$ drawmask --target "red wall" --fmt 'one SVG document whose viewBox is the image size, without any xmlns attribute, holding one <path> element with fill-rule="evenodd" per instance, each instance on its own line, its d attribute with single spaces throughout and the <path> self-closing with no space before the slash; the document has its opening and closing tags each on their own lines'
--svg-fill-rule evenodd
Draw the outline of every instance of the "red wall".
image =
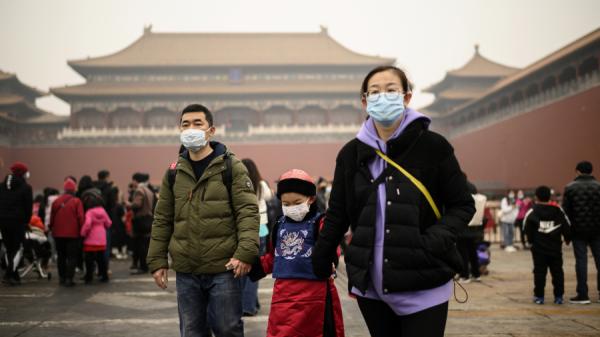
<svg viewBox="0 0 600 337">
<path fill-rule="evenodd" d="M 72 175 L 78 178 L 84 174 L 90 174 L 95 180 L 97 171 L 101 169 L 107 169 L 111 172 L 112 178 L 123 190 L 130 181 L 131 176 L 135 171 L 149 172 L 152 183 L 159 184 L 169 164 L 177 159 L 178 145 L 160 146 L 129 146 L 76 147 L 54 147 L 16 148 L 12 150 L 12 156 L 8 155 L 9 151 L 0 147 L 0 156 L 5 162 L 5 166 L 0 168 L 3 177 L 7 173 L 11 163 L 16 160 L 25 162 L 29 167 L 31 174 L 30 181 L 34 189 L 38 192 L 48 185 L 62 190 L 62 182 L 65 176 Z M 273 144 L 253 144 L 236 143 L 228 145 L 238 158 L 251 158 L 256 162 L 263 177 L 271 183 L 284 171 L 291 168 L 300 168 L 304 169 L 316 178 L 320 176 L 332 178 L 337 153 L 343 145 L 342 143 Z"/>
<path fill-rule="evenodd" d="M 451 140 L 463 169 L 472 181 L 501 181 L 513 188 L 534 188 L 542 184 L 549 185 L 559 191 L 575 176 L 574 168 L 579 161 L 586 160 L 593 162 L 597 177 L 600 170 L 600 86 L 525 114 L 511 118 L 480 130 L 459 136 Z"/>
</svg>

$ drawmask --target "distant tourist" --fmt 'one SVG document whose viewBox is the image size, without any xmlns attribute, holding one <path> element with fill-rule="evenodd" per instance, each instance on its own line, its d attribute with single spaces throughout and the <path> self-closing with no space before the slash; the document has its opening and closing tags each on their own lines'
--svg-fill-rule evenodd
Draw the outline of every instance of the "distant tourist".
<svg viewBox="0 0 600 337">
<path fill-rule="evenodd" d="M 515 193 L 514 191 L 509 191 L 508 195 L 503 198 L 502 197 L 500 210 L 501 214 L 500 219 L 503 241 L 502 247 L 503 247 L 505 251 L 511 253 L 517 251 L 513 245 L 514 235 L 514 225 L 518 215 L 519 209 L 516 204 Z"/>
<path fill-rule="evenodd" d="M 57 252 L 57 265 L 59 277 L 59 284 L 63 286 L 70 287 L 75 285 L 74 279 L 75 268 L 79 260 L 79 255 L 81 255 L 80 232 L 84 222 L 84 210 L 83 203 L 79 198 L 75 196 L 76 190 L 76 185 L 74 181 L 67 178 L 64 182 L 64 193 L 55 200 L 52 204 L 50 223 L 49 227 L 54 238 Z"/>
<path fill-rule="evenodd" d="M 593 168 L 592 163 L 588 161 L 583 161 L 577 164 L 576 169 L 577 176 L 574 181 L 567 185 L 564 192 L 563 203 L 563 207 L 571 222 L 573 235 L 573 246 L 575 257 L 575 263 L 577 282 L 576 288 L 577 296 L 570 299 L 570 303 L 585 304 L 591 303 L 588 295 L 587 276 L 587 247 L 589 246 L 592 252 L 596 266 L 598 294 L 600 298 L 600 182 L 597 181 L 592 174 Z"/>
<path fill-rule="evenodd" d="M 26 165 L 20 162 L 15 162 L 10 168 L 11 172 L 6 177 L 0 187 L 0 229 L 2 236 L 2 241 L 6 249 L 6 256 L 7 268 L 2 282 L 8 285 L 16 285 L 20 284 L 20 278 L 17 270 L 18 266 L 15 260 L 16 255 L 23 243 L 25 238 L 25 232 L 31 218 L 33 206 L 33 195 L 31 186 L 26 181 L 29 177 L 29 171 Z"/>
<path fill-rule="evenodd" d="M 248 175 L 252 182 L 258 201 L 260 219 L 259 222 L 259 255 L 263 256 L 266 251 L 269 236 L 268 217 L 268 202 L 273 198 L 273 194 L 266 181 L 264 181 L 256 164 L 252 159 L 244 158 L 242 161 L 248 171 Z M 243 316 L 255 316 L 260 308 L 260 304 L 258 300 L 258 290 L 259 284 L 258 279 L 255 283 L 246 276 L 244 277 L 242 298 L 243 312 Z"/>
<path fill-rule="evenodd" d="M 155 201 L 156 196 L 148 184 L 149 178 L 148 174 L 138 172 L 133 175 L 131 184 L 134 190 L 133 197 L 130 205 L 133 212 L 132 225 L 133 255 L 133 265 L 138 268 L 130 273 L 134 275 L 148 273 L 149 269 L 147 264 L 146 259 L 148 253 L 153 216 Z"/>
<path fill-rule="evenodd" d="M 534 267 L 533 271 L 534 277 L 534 303 L 539 304 L 544 304 L 544 291 L 546 280 L 546 275 L 549 268 L 552 278 L 552 282 L 554 289 L 554 304 L 563 304 L 564 288 L 564 278 L 562 252 L 562 236 L 568 246 L 571 239 L 569 222 L 565 214 L 561 208 L 550 204 L 551 192 L 549 187 L 545 186 L 539 186 L 535 192 L 536 202 L 532 209 L 529 210 L 524 219 L 527 240 L 531 245 L 531 249 Z"/>
<path fill-rule="evenodd" d="M 461 255 L 463 263 L 463 269 L 459 274 L 459 282 L 464 283 L 468 283 L 471 281 L 479 282 L 481 277 L 478 251 L 478 247 L 483 238 L 484 213 L 487 200 L 486 196 L 478 192 L 476 186 L 468 182 L 469 189 L 474 201 L 476 211 L 468 225 L 467 229 L 458 234 L 457 246 Z"/>
</svg>

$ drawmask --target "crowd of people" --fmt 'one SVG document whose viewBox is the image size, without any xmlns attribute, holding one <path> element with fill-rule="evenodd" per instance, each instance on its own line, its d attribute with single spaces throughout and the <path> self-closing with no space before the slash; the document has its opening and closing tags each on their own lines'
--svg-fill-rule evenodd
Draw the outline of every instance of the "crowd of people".
<svg viewBox="0 0 600 337">
<path fill-rule="evenodd" d="M 479 281 L 485 270 L 481 264 L 483 231 L 491 216 L 486 196 L 467 180 L 449 142 L 442 136 L 429 130 L 430 118 L 408 107 L 413 94 L 405 73 L 395 66 L 381 66 L 370 71 L 361 84 L 361 103 L 368 116 L 355 138 L 342 147 L 337 157 L 332 184 L 323 179 L 316 180 L 300 167 L 282 173 L 272 190 L 251 159 L 240 160 L 223 144 L 214 140 L 217 132 L 210 109 L 198 103 L 183 108 L 179 120 L 181 146 L 177 162 L 169 166 L 158 189 L 150 185 L 148 174 L 134 173 L 126 198 L 112 182 L 108 170 L 99 171 L 95 182 L 90 176 L 64 178 L 63 193 L 50 189 L 33 199 L 27 165 L 15 162 L 0 189 L 0 226 L 6 253 L 5 284 L 19 285 L 17 250 L 22 249 L 26 232 L 48 233 L 48 243 L 37 247 L 46 267 L 55 250 L 60 284 L 69 288 L 76 284 L 75 270 L 83 270 L 83 282 L 108 282 L 111 277 L 109 261 L 132 255 L 132 274 L 151 273 L 157 286 L 166 290 L 171 269 L 176 275 L 176 288 L 181 336 L 244 336 L 243 316 L 255 316 L 260 309 L 257 293 L 259 280 L 269 274 L 275 279 L 266 336 L 345 336 L 343 314 L 334 280 L 342 245 L 350 295 L 356 299 L 371 336 L 443 336 L 455 282 Z M 570 302 L 589 303 L 587 280 L 587 245 L 591 249 L 600 270 L 600 183 L 593 178 L 591 162 L 578 163 L 576 180 L 566 187 L 561 207 L 551 199 L 550 188 L 541 185 L 535 192 L 535 201 L 528 200 L 523 193 L 510 192 L 501 202 L 500 219 L 503 235 L 502 247 L 508 252 L 515 252 L 514 229 L 519 229 L 522 247 L 531 249 L 534 265 L 534 302 L 542 305 L 547 268 L 552 272 L 556 304 L 563 303 L 562 240 L 573 243 L 576 260 L 577 294 Z"/>
<path fill-rule="evenodd" d="M 129 186 L 126 199 L 112 181 L 108 170 L 102 170 L 97 173 L 97 181 L 87 174 L 78 179 L 70 175 L 64 178 L 62 193 L 50 187 L 44 189 L 43 193 L 33 197 L 31 186 L 26 181 L 30 173 L 25 163 L 17 162 L 10 167 L 11 171 L 0 188 L 0 219 L 4 249 L 3 264 L 6 270 L 2 283 L 9 285 L 20 285 L 19 267 L 28 262 L 38 261 L 43 270 L 47 271 L 50 261 L 55 262 L 60 286 L 71 287 L 77 283 L 75 277 L 77 272 L 82 273 L 81 280 L 86 284 L 93 283 L 96 274 L 99 282 L 108 282 L 110 278 L 109 263 L 111 259 L 121 259 L 132 258 L 131 274 L 141 274 L 149 272 L 146 260 L 155 197 L 157 190 L 149 184 L 149 175 L 144 173 L 135 173 Z"/>
</svg>

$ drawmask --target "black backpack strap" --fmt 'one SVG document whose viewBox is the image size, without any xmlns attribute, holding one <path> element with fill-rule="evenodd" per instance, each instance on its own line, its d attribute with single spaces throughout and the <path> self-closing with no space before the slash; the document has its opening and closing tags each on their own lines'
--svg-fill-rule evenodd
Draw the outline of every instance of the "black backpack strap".
<svg viewBox="0 0 600 337">
<path fill-rule="evenodd" d="M 223 183 L 227 189 L 228 194 L 229 202 L 234 219 L 236 218 L 235 209 L 233 203 L 232 192 L 233 176 L 232 161 L 231 154 L 225 153 L 224 157 L 225 165 L 225 169 L 222 173 L 222 179 Z"/>
</svg>

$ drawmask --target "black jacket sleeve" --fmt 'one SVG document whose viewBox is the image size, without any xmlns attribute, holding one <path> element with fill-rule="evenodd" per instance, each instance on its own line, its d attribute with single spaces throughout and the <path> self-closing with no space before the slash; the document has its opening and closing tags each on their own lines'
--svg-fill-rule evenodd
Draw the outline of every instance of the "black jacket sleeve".
<svg viewBox="0 0 600 337">
<path fill-rule="evenodd" d="M 430 252 L 436 256 L 443 256 L 454 247 L 458 234 L 466 229 L 475 212 L 474 201 L 467 187 L 466 177 L 462 171 L 452 150 L 447 158 L 441 162 L 439 168 L 438 181 L 440 188 L 439 198 L 442 204 L 437 207 L 443 207 L 442 216 L 435 224 L 427 229 L 422 237 L 423 246 Z"/>
<path fill-rule="evenodd" d="M 349 227 L 349 222 L 346 207 L 346 198 L 347 192 L 345 186 L 345 169 L 343 161 L 341 157 L 342 150 L 338 156 L 336 161 L 336 165 L 329 203 L 329 207 L 326 214 L 324 225 L 319 234 L 312 256 L 313 271 L 317 277 L 325 278 L 331 276 L 331 266 L 334 262 L 337 256 L 336 251 L 337 247 L 343 238 Z"/>
<path fill-rule="evenodd" d="M 563 238 L 566 243 L 570 243 L 572 239 L 571 234 L 571 229 L 570 222 L 567 215 L 565 214 L 564 210 L 561 209 L 560 214 L 560 219 L 562 234 Z"/>
</svg>

